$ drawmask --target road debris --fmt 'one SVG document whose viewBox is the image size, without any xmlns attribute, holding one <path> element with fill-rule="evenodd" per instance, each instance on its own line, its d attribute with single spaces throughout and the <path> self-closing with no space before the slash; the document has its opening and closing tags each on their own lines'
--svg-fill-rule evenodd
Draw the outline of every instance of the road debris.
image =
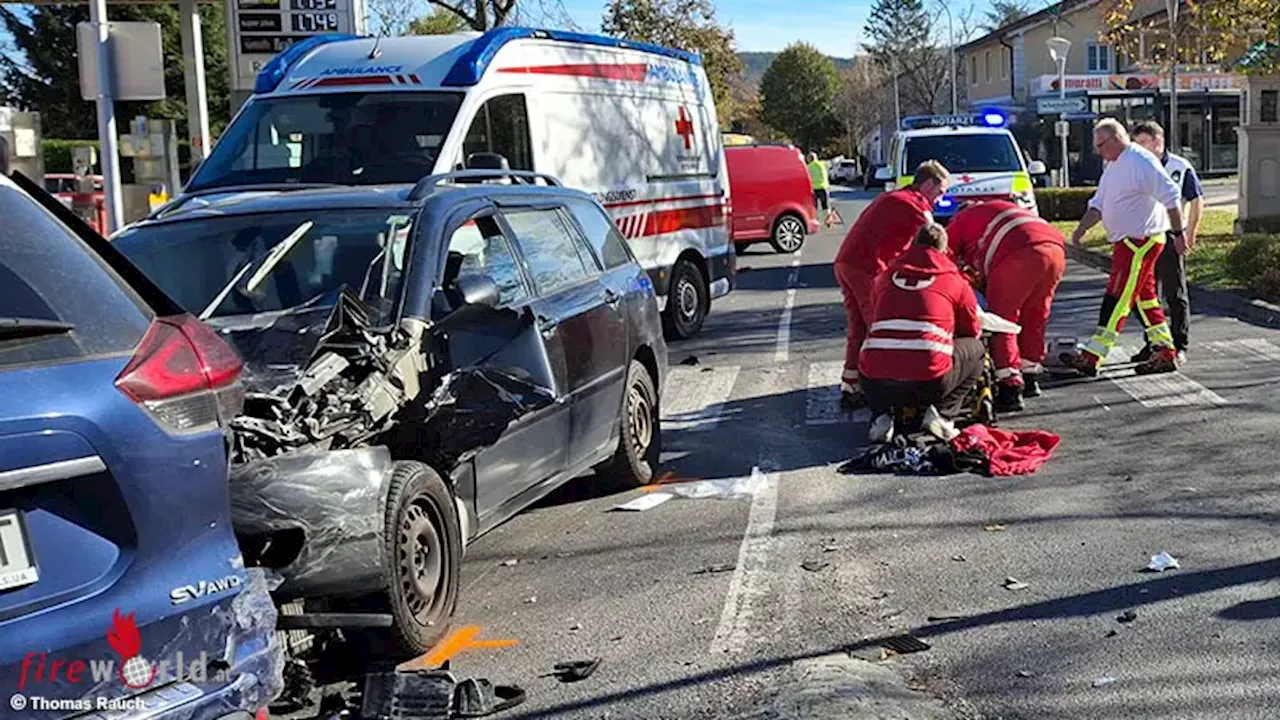
<svg viewBox="0 0 1280 720">
<path fill-rule="evenodd" d="M 727 499 L 753 497 L 766 482 L 767 476 L 757 467 L 753 467 L 751 474 L 746 477 L 742 477 L 679 483 L 674 483 L 668 486 L 670 494 L 687 499 L 701 499 L 714 498 Z"/>
<path fill-rule="evenodd" d="M 505 567 L 512 567 L 518 565 L 518 559 L 510 559 L 504 560 L 500 562 L 500 566 Z"/>
<path fill-rule="evenodd" d="M 880 640 L 879 645 L 889 651 L 898 654 L 908 654 L 930 650 L 931 646 L 910 634 L 901 634 L 903 635 L 894 636 Z"/>
<path fill-rule="evenodd" d="M 715 564 L 696 570 L 691 573 L 693 575 L 716 574 L 727 572 L 730 572 L 736 569 L 736 564 L 732 563 L 724 563 L 722 564 Z"/>
<path fill-rule="evenodd" d="M 1103 676 L 1095 679 L 1091 685 L 1095 688 L 1100 688 L 1112 684 L 1116 682 L 1115 678 L 1108 676 Z"/>
<path fill-rule="evenodd" d="M 1116 618 L 1117 622 L 1124 624 L 1133 623 L 1137 618 L 1138 616 L 1135 610 L 1128 610 Z"/>
<path fill-rule="evenodd" d="M 527 696 L 524 690 L 515 685 L 507 686 L 495 685 L 486 679 L 465 679 L 458 683 L 454 697 L 452 718 L 473 718 L 486 717 L 514 707 L 524 702 Z"/>
<path fill-rule="evenodd" d="M 1180 565 L 1178 560 L 1166 552 L 1162 552 L 1152 557 L 1147 569 L 1148 571 L 1157 572 L 1163 572 L 1169 569 L 1180 569 Z"/>
<path fill-rule="evenodd" d="M 824 545 L 822 548 L 822 552 L 827 553 L 835 552 L 839 550 L 839 546 L 835 545 Z"/>
<path fill-rule="evenodd" d="M 690 355 L 681 360 L 679 364 L 686 366 L 696 366 L 700 364 L 699 358 L 695 355 Z"/>
<path fill-rule="evenodd" d="M 553 675 L 563 683 L 572 683 L 587 679 L 597 670 L 601 662 L 601 658 L 597 657 L 589 660 L 571 661 L 558 663 L 554 666 Z"/>
<path fill-rule="evenodd" d="M 1001 532 L 1006 530 L 1006 526 L 1002 524 L 990 524 L 983 527 L 984 531 L 989 532 Z"/>
<path fill-rule="evenodd" d="M 617 505 L 612 508 L 613 511 L 634 512 L 643 512 L 658 506 L 674 498 L 674 494 L 662 492 L 653 492 L 638 497 L 628 502 Z"/>
<path fill-rule="evenodd" d="M 525 604 L 536 604 L 538 597 L 535 595 L 527 597 L 524 601 Z"/>
<path fill-rule="evenodd" d="M 942 615 L 931 615 L 926 618 L 926 621 L 931 623 L 956 621 L 964 619 L 968 616 L 955 614 L 944 614 Z"/>
<path fill-rule="evenodd" d="M 413 717 L 425 720 L 448 720 L 453 708 L 458 679 L 448 670 L 387 672 L 370 673 L 365 677 L 360 718 L 400 718 L 411 712 Z"/>
<path fill-rule="evenodd" d="M 580 623 L 575 623 L 569 627 L 569 632 L 577 632 L 583 630 L 583 625 Z"/>
<path fill-rule="evenodd" d="M 811 572 L 816 572 L 831 566 L 829 562 L 810 560 L 802 563 L 801 566 L 804 570 Z"/>
<path fill-rule="evenodd" d="M 951 560 L 955 562 L 966 562 L 967 558 L 961 554 L 956 555 L 952 556 Z"/>
<path fill-rule="evenodd" d="M 1016 677 L 1025 678 L 1029 678 L 1034 677 L 1034 673 L 1026 670 L 1021 670 L 1016 673 Z"/>
<path fill-rule="evenodd" d="M 1120 634 L 1118 630 L 1112 629 L 1107 632 L 1104 636 L 1104 638 L 1112 638 L 1116 637 Z"/>
<path fill-rule="evenodd" d="M 1006 590 L 1015 591 L 1026 589 L 1030 587 L 1030 585 L 1011 576 L 1004 579 L 1003 586 Z"/>
</svg>

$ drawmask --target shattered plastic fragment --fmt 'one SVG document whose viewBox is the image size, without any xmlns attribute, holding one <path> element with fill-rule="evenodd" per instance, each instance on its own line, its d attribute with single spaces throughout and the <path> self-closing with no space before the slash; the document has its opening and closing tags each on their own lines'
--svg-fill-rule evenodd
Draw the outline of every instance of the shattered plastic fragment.
<svg viewBox="0 0 1280 720">
<path fill-rule="evenodd" d="M 1000 532 L 1006 530 L 1006 526 L 1001 524 L 990 524 L 983 527 L 984 531 L 989 532 Z"/>
<path fill-rule="evenodd" d="M 729 499 L 734 498 L 753 497 L 766 482 L 767 476 L 757 467 L 753 467 L 751 476 L 714 480 L 705 480 L 682 483 L 674 483 L 666 487 L 670 493 L 683 498 L 692 499 L 719 498 Z"/>
<path fill-rule="evenodd" d="M 658 506 L 676 497 L 669 493 L 655 492 L 643 495 L 625 503 L 617 505 L 612 508 L 614 511 L 637 512 L 642 512 Z"/>
<path fill-rule="evenodd" d="M 816 572 L 824 569 L 830 567 L 830 563 L 821 561 L 810 560 L 802 563 L 801 566 L 804 570 L 811 572 Z"/>
<path fill-rule="evenodd" d="M 1117 622 L 1124 624 L 1132 623 L 1137 619 L 1138 615 L 1134 610 L 1128 610 L 1116 618 Z"/>
<path fill-rule="evenodd" d="M 712 574 L 716 574 L 726 572 L 730 572 L 736 569 L 736 564 L 732 563 L 725 563 L 723 564 L 717 564 L 708 566 L 695 571 L 691 574 L 695 575 Z"/>
<path fill-rule="evenodd" d="M 1180 565 L 1178 560 L 1166 552 L 1162 552 L 1152 557 L 1147 569 L 1154 572 L 1163 572 L 1169 569 L 1180 569 Z"/>
<path fill-rule="evenodd" d="M 518 559 L 508 559 L 501 562 L 500 565 L 504 567 L 512 567 L 518 565 Z"/>
<path fill-rule="evenodd" d="M 1115 678 L 1108 676 L 1103 676 L 1095 679 L 1092 684 L 1094 688 L 1099 688 L 1116 682 Z"/>
<path fill-rule="evenodd" d="M 1014 591 L 1026 589 L 1030 587 L 1028 584 L 1010 576 L 1005 579 L 1003 586 L 1006 590 Z"/>
</svg>

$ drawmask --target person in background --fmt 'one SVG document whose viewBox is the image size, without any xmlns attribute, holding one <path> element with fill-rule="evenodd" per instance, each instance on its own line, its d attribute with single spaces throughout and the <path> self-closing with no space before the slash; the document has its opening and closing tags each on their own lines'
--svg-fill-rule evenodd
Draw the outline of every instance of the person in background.
<svg viewBox="0 0 1280 720">
<path fill-rule="evenodd" d="M 1158 157 L 1172 180 L 1180 186 L 1184 203 L 1186 236 L 1185 251 L 1180 253 L 1176 244 L 1166 244 L 1155 264 L 1155 275 L 1168 311 L 1168 318 L 1179 365 L 1185 362 L 1189 341 L 1190 305 L 1186 273 L 1185 254 L 1191 252 L 1196 244 L 1197 232 L 1203 213 L 1204 191 L 1194 168 L 1187 159 L 1166 150 L 1164 130 L 1156 121 L 1145 121 L 1137 124 L 1132 131 L 1133 141 L 1145 148 Z M 1150 359 L 1155 349 L 1148 341 L 1144 349 L 1131 358 L 1131 362 L 1142 363 Z"/>
<path fill-rule="evenodd" d="M 930 223 L 918 231 L 911 247 L 874 281 L 872 319 L 860 359 L 863 389 L 873 414 L 870 436 L 871 442 L 886 442 L 893 436 L 892 408 L 926 408 L 923 420 L 924 428 L 939 438 L 950 441 L 957 433 L 949 418 L 958 415 L 983 370 L 986 350 L 980 338 L 982 330 L 973 288 L 947 253 L 948 233 L 940 225 Z"/>
<path fill-rule="evenodd" d="M 1002 333 L 994 334 L 989 341 L 997 382 L 995 405 L 999 412 L 1015 412 L 1024 409 L 1023 398 L 1040 396 L 1039 377 L 1044 371 L 1042 363 L 1046 355 L 1046 333 L 1053 298 L 1065 270 L 1065 241 L 1062 233 L 1032 211 L 1010 201 L 996 200 L 965 205 L 953 217 L 947 227 L 951 254 L 963 266 L 969 268 L 984 293 L 991 312 L 1022 327 L 1018 336 Z"/>
<path fill-rule="evenodd" d="M 829 187 L 830 189 L 829 170 L 827 164 L 819 159 L 816 153 L 810 152 L 807 157 L 807 166 L 811 180 L 815 205 L 820 215 L 824 218 L 830 206 Z"/>
<path fill-rule="evenodd" d="M 861 406 L 864 400 L 859 387 L 859 353 L 865 338 L 872 311 L 871 293 L 874 280 L 895 259 L 907 251 L 920 229 L 932 221 L 932 207 L 950 185 L 950 173 L 938 162 L 930 159 L 916 168 L 912 183 L 906 187 L 880 195 L 862 212 L 845 237 L 833 263 L 834 274 L 841 289 L 847 322 L 847 345 L 841 385 L 841 403 L 846 410 Z"/>
<path fill-rule="evenodd" d="M 1155 155 L 1131 141 L 1123 125 L 1115 119 L 1107 118 L 1096 123 L 1093 133 L 1094 148 L 1103 159 L 1109 162 L 1088 205 L 1088 209 L 1072 235 L 1072 245 L 1080 246 L 1087 231 L 1101 220 L 1112 246 L 1112 266 L 1108 285 L 1103 298 L 1098 328 L 1091 340 L 1075 352 L 1063 353 L 1060 357 L 1063 363 L 1087 377 L 1096 377 L 1098 365 L 1108 356 L 1135 302 L 1154 353 L 1134 369 L 1141 375 L 1177 371 L 1177 352 L 1157 294 L 1154 267 L 1169 233 L 1180 255 L 1187 250 L 1181 210 L 1181 190 L 1166 173 Z"/>
</svg>

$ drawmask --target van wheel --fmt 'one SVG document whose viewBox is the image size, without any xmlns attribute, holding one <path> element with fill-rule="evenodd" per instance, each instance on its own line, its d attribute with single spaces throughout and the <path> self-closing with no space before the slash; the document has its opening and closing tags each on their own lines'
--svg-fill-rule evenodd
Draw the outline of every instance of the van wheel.
<svg viewBox="0 0 1280 720">
<path fill-rule="evenodd" d="M 597 471 L 621 488 L 632 488 L 649 484 L 654 478 L 659 461 L 661 432 L 658 396 L 652 377 L 646 367 L 638 361 L 633 359 L 628 370 L 625 392 L 619 420 L 619 447 L 610 460 L 598 467 Z"/>
<path fill-rule="evenodd" d="M 787 214 L 778 218 L 775 222 L 770 241 L 776 251 L 780 253 L 790 254 L 799 251 L 804 244 L 806 233 L 806 225 L 798 216 Z"/>
<path fill-rule="evenodd" d="M 681 259 L 674 265 L 664 320 L 664 328 L 669 338 L 679 340 L 688 339 L 699 332 L 705 320 L 709 307 L 709 290 L 702 274 L 694 264 L 686 259 Z"/>
</svg>

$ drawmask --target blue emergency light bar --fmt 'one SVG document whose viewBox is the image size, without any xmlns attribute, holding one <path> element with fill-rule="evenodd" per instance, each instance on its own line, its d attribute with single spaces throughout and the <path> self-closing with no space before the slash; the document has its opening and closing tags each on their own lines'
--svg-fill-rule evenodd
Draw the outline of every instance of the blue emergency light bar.
<svg viewBox="0 0 1280 720">
<path fill-rule="evenodd" d="M 926 115 L 905 117 L 902 121 L 902 128 L 906 130 L 942 127 L 979 126 L 980 127 L 1005 127 L 1008 118 L 1002 113 L 994 110 L 985 110 L 973 114 L 959 115 Z"/>
</svg>

